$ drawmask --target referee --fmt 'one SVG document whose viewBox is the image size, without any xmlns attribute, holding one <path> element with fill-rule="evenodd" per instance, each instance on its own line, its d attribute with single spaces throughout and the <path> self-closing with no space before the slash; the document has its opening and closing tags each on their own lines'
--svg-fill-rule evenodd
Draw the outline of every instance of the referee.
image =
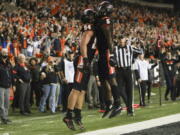
<svg viewBox="0 0 180 135">
<path fill-rule="evenodd" d="M 141 50 L 131 46 L 131 42 L 127 42 L 127 39 L 125 38 L 119 38 L 118 44 L 115 48 L 115 57 L 117 66 L 116 70 L 117 76 L 116 74 L 118 84 L 119 84 L 120 93 L 119 93 L 122 97 L 127 107 L 127 115 L 132 116 L 133 116 L 132 99 L 133 82 L 132 75 L 132 68 L 134 54 L 141 54 L 142 52 Z M 127 44 L 128 43 L 130 44 Z"/>
</svg>

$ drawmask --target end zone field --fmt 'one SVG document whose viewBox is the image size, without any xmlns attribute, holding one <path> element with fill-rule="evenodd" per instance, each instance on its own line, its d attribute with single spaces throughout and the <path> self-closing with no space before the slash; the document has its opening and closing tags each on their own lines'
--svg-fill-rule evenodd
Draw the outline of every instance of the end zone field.
<svg viewBox="0 0 180 135">
<path fill-rule="evenodd" d="M 163 104 L 160 108 L 159 101 L 158 89 L 154 88 L 153 91 L 156 95 L 152 97 L 152 103 L 148 106 L 144 108 L 139 108 L 135 110 L 135 116 L 133 117 L 129 117 L 126 115 L 126 111 L 124 111 L 118 116 L 114 118 L 110 119 L 106 118 L 102 119 L 100 115 L 103 115 L 96 110 L 87 110 L 85 106 L 85 108 L 83 112 L 83 122 L 87 130 L 83 131 L 71 131 L 68 129 L 66 127 L 62 122 L 63 114 L 58 112 L 57 114 L 53 115 L 49 113 L 39 113 L 36 108 L 32 108 L 32 112 L 34 113 L 29 116 L 23 116 L 19 115 L 18 111 L 14 113 L 10 112 L 10 118 L 13 122 L 11 124 L 7 125 L 1 125 L 0 123 L 0 135 L 72 135 L 100 129 L 104 129 L 112 127 L 118 126 L 140 122 L 157 118 L 174 114 L 180 113 L 180 100 L 175 101 L 177 102 L 166 101 L 162 101 Z M 138 96 L 135 96 L 135 103 L 138 103 Z M 135 91 L 135 95 L 137 95 L 137 91 Z M 166 129 L 164 129 L 164 132 L 166 132 Z"/>
</svg>

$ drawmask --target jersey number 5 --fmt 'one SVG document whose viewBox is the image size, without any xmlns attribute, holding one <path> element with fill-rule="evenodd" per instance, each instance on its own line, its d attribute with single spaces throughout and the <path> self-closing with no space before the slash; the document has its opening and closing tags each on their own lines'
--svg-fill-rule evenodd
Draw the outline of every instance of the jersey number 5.
<svg viewBox="0 0 180 135">
<path fill-rule="evenodd" d="M 106 24 L 110 24 L 110 19 L 106 19 Z"/>
</svg>

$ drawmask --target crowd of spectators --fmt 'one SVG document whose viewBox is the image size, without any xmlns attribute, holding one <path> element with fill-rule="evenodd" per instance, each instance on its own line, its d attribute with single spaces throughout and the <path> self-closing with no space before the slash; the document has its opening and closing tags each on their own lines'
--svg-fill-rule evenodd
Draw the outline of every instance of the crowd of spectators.
<svg viewBox="0 0 180 135">
<path fill-rule="evenodd" d="M 45 106 L 48 98 L 49 99 L 48 103 L 52 113 L 56 113 L 56 107 L 62 104 L 62 95 L 61 91 L 63 82 L 67 84 L 67 81 L 62 79 L 61 71 L 64 70 L 60 65 L 61 58 L 66 58 L 70 61 L 73 60 L 68 58 L 71 53 L 76 55 L 78 52 L 81 32 L 80 13 L 86 8 L 95 8 L 99 2 L 99 0 L 39 0 L 38 2 L 34 1 L 25 1 L 17 4 L 17 9 L 13 11 L 7 11 L 3 10 L 4 3 L 1 3 L 0 8 L 0 50 L 6 50 L 9 56 L 9 60 L 14 68 L 14 72 L 15 80 L 14 84 L 16 87 L 15 98 L 13 104 L 13 108 L 20 107 L 20 113 L 24 115 L 31 112 L 30 107 L 33 103 L 34 90 L 36 97 L 36 104 L 39 108 L 39 111 L 44 112 L 46 111 Z M 119 39 L 123 37 L 134 46 L 143 48 L 146 57 L 154 57 L 159 59 L 162 56 L 159 56 L 160 52 L 168 52 L 172 53 L 172 57 L 176 57 L 180 54 L 177 48 L 180 46 L 180 17 L 168 9 L 161 9 L 149 7 L 139 6 L 135 4 L 124 3 L 119 1 L 113 1 L 114 9 L 112 16 L 114 23 L 114 29 L 113 33 L 114 37 L 114 44 L 117 44 Z M 98 107 L 98 101 L 96 99 L 94 106 Z M 92 101 L 90 101 L 90 108 L 92 108 Z M 66 107 L 64 107 L 62 111 L 66 111 Z M 93 100 L 91 96 L 88 100 Z M 31 86 L 31 90 L 29 90 L 29 85 Z M 36 87 L 38 83 L 40 87 Z M 26 89 L 22 94 L 22 90 Z M 98 90 L 94 92 L 97 93 Z"/>
<path fill-rule="evenodd" d="M 40 1 L 37 3 L 29 4 L 25 3 L 20 5 L 23 7 L 11 12 L 7 12 L 1 11 L 0 22 L 0 34 L 0 44 L 1 48 L 7 48 L 10 54 L 16 56 L 20 53 L 24 54 L 31 57 L 45 53 L 50 54 L 54 56 L 61 56 L 64 49 L 67 46 L 74 49 L 78 47 L 79 42 L 79 38 L 81 27 L 79 20 L 81 11 L 85 8 L 95 8 L 98 2 L 95 0 L 90 2 L 86 1 L 71 1 L 59 0 L 49 1 Z M 180 37 L 179 33 L 180 29 L 180 24 L 179 17 L 177 16 L 167 9 L 156 9 L 149 7 L 141 7 L 133 4 L 123 3 L 114 2 L 115 10 L 113 15 L 114 21 L 114 36 L 115 41 L 118 36 L 125 36 L 129 39 L 133 39 L 135 45 L 140 45 L 144 48 L 148 48 L 147 50 L 151 51 L 156 47 L 157 41 L 159 46 L 166 47 L 175 46 L 179 44 Z"/>
</svg>

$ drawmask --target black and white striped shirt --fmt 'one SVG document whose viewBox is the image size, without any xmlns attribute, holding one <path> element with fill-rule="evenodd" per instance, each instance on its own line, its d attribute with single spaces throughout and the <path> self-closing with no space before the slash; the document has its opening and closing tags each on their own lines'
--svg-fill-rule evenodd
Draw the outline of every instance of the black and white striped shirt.
<svg viewBox="0 0 180 135">
<path fill-rule="evenodd" d="M 139 49 L 136 48 L 131 46 L 131 45 L 127 45 L 123 47 L 119 46 L 116 46 L 115 49 L 115 56 L 117 63 L 117 67 L 121 67 L 123 68 L 127 67 L 131 67 L 133 62 L 133 54 L 135 53 L 137 53 L 141 54 L 143 52 L 141 51 L 143 50 Z"/>
</svg>

